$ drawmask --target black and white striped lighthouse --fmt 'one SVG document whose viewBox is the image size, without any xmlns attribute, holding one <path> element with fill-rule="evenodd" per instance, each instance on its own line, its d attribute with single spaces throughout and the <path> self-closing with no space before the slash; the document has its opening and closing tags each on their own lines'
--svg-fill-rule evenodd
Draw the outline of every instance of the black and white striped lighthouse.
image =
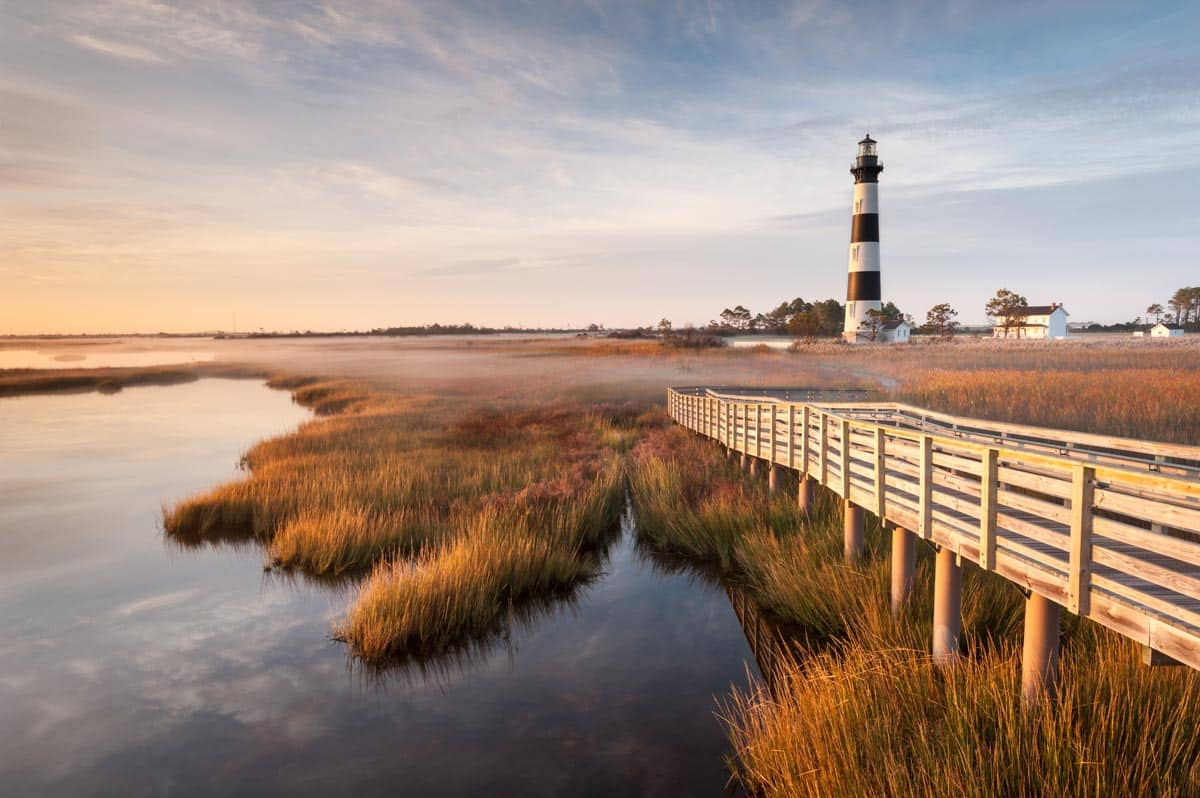
<svg viewBox="0 0 1200 798">
<path fill-rule="evenodd" d="M 849 274 L 843 336 L 849 343 L 864 340 L 869 334 L 864 331 L 864 323 L 868 321 L 868 310 L 882 310 L 881 297 L 879 231 L 878 176 L 884 170 L 877 157 L 876 141 L 868 135 L 858 145 L 857 159 L 850 170 L 855 179 L 853 202 L 851 239 L 849 255 Z"/>
</svg>

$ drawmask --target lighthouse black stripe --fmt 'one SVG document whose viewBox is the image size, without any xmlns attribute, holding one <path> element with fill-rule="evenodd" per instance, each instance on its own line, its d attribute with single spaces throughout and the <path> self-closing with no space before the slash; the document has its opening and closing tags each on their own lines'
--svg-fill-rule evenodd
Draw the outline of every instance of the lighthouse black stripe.
<svg viewBox="0 0 1200 798">
<path fill-rule="evenodd" d="M 879 242 L 879 213 L 860 213 L 852 215 L 852 222 L 851 243 L 874 242 Z"/>
<path fill-rule="evenodd" d="M 848 301 L 881 300 L 881 280 L 879 271 L 862 271 L 849 273 L 847 296 Z"/>
</svg>

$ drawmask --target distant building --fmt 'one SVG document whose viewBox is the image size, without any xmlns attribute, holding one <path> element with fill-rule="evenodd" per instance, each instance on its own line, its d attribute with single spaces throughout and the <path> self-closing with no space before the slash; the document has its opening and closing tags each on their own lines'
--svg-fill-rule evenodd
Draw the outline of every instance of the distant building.
<svg viewBox="0 0 1200 798">
<path fill-rule="evenodd" d="M 880 341 L 888 343 L 906 343 L 910 342 L 911 326 L 903 320 L 887 321 L 881 326 L 879 336 Z"/>
<path fill-rule="evenodd" d="M 1150 336 L 1156 338 L 1183 337 L 1184 331 L 1181 327 L 1170 326 L 1160 322 L 1150 329 Z"/>
<path fill-rule="evenodd" d="M 1067 312 L 1064 306 L 1058 303 L 1042 306 L 1029 306 L 1015 311 L 1005 319 L 998 319 L 993 329 L 993 336 L 999 338 L 1012 337 L 1026 339 L 1065 339 L 1067 335 Z"/>
</svg>

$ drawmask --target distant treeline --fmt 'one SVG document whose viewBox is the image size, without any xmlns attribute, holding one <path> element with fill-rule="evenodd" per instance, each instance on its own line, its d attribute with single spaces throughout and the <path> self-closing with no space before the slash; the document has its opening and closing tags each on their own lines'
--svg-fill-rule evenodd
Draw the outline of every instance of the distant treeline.
<svg viewBox="0 0 1200 798">
<path fill-rule="evenodd" d="M 843 330 L 845 309 L 844 305 L 835 299 L 808 301 L 798 297 L 789 301 L 782 302 L 772 310 L 757 314 L 740 304 L 732 308 L 724 308 L 718 318 L 710 321 L 702 330 L 712 335 L 761 334 L 789 335 L 800 338 L 829 337 L 840 336 Z M 884 321 L 908 319 L 894 303 L 888 302 L 882 306 L 880 319 Z M 664 319 L 659 324 L 659 331 L 665 333 L 673 332 L 671 321 Z"/>
<path fill-rule="evenodd" d="M 377 336 L 406 337 L 411 336 L 450 335 L 487 335 L 511 333 L 562 333 L 577 332 L 577 330 L 561 328 L 527 328 L 507 326 L 500 328 L 477 326 L 469 323 L 461 324 L 445 324 L 436 323 L 428 325 L 398 326 L 374 329 L 363 331 L 311 331 L 269 332 L 263 331 L 241 334 L 218 333 L 215 337 L 222 338 L 230 337 L 259 339 L 263 338 L 303 338 Z M 588 329 L 593 330 L 602 329 L 597 325 L 591 325 Z"/>
</svg>

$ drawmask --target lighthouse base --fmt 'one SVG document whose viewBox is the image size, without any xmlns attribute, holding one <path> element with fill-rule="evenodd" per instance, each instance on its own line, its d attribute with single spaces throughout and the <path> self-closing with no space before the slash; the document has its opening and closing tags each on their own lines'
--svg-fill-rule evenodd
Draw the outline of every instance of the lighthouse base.
<svg viewBox="0 0 1200 798">
<path fill-rule="evenodd" d="M 850 331 L 844 331 L 841 338 L 847 343 L 855 344 L 866 343 L 906 343 L 910 341 L 911 328 L 905 322 L 897 325 L 889 325 L 876 330 L 873 334 L 870 330 Z"/>
</svg>

